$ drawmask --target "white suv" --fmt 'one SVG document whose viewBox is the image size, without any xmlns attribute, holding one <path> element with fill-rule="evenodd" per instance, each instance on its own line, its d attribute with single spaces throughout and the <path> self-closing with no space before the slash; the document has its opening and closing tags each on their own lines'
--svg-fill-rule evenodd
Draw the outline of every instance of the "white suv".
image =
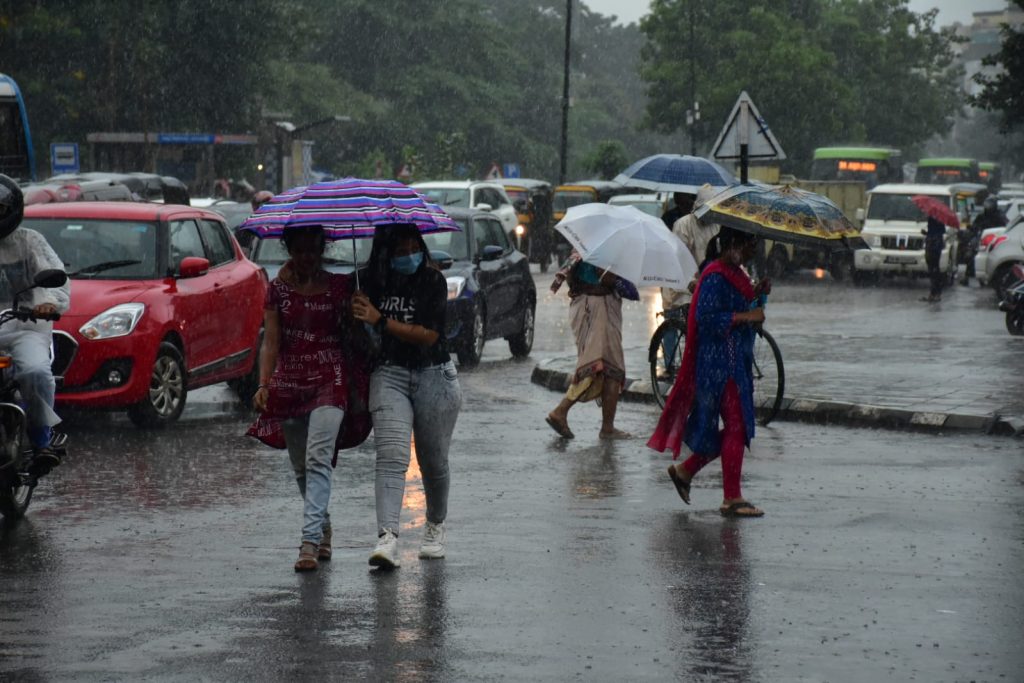
<svg viewBox="0 0 1024 683">
<path fill-rule="evenodd" d="M 512 236 L 519 221 L 514 206 L 502 185 L 486 181 L 466 181 L 453 180 L 447 181 L 418 182 L 410 186 L 433 202 L 441 205 L 475 209 L 483 209 L 491 211 L 499 220 L 508 234 Z"/>
<path fill-rule="evenodd" d="M 926 227 L 927 216 L 910 200 L 915 195 L 932 196 L 948 204 L 954 212 L 958 211 L 957 200 L 958 186 L 910 184 L 882 184 L 869 191 L 865 219 L 861 235 L 871 249 L 854 251 L 854 275 L 859 278 L 882 273 L 899 274 L 927 274 L 927 265 L 925 260 L 923 231 Z M 938 267 L 952 280 L 956 273 L 957 229 L 947 227 L 945 244 Z"/>
</svg>

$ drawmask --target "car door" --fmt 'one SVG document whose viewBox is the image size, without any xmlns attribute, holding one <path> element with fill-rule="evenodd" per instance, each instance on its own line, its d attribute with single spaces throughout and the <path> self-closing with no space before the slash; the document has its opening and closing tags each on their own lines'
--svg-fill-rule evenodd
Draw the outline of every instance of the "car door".
<svg viewBox="0 0 1024 683">
<path fill-rule="evenodd" d="M 496 246 L 502 249 L 502 257 L 488 263 L 493 269 L 493 286 L 489 297 L 490 307 L 488 317 L 489 331 L 496 336 L 503 336 L 516 328 L 515 322 L 517 305 L 521 286 L 521 274 L 513 265 L 512 255 L 519 252 L 514 252 L 509 241 L 503 225 L 493 217 L 482 220 L 486 234 L 486 241 L 488 245 Z"/>
<path fill-rule="evenodd" d="M 223 316 L 217 285 L 222 275 L 212 268 L 203 275 L 189 278 L 178 277 L 181 260 L 188 257 L 208 258 L 196 219 L 171 219 L 168 223 L 170 254 L 169 264 L 175 274 L 174 287 L 172 294 L 173 318 L 176 322 L 185 347 L 184 351 L 186 366 L 190 373 L 215 360 L 219 352 L 217 348 L 218 330 Z"/>
<path fill-rule="evenodd" d="M 210 264 L 210 274 L 214 276 L 213 289 L 213 298 L 225 324 L 218 325 L 214 331 L 216 356 L 207 367 L 214 373 L 221 372 L 232 365 L 236 365 L 252 353 L 259 322 L 254 325 L 253 311 L 261 311 L 263 302 L 255 299 L 260 295 L 257 280 L 258 276 L 239 259 L 224 225 L 215 220 L 203 218 L 198 223 Z"/>
</svg>

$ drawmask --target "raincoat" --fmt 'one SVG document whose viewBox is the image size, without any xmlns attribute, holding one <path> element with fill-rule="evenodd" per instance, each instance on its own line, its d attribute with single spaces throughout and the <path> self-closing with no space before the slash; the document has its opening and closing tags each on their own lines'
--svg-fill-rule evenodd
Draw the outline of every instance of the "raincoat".
<svg viewBox="0 0 1024 683">
<path fill-rule="evenodd" d="M 678 457 L 683 440 L 693 452 L 703 455 L 717 455 L 721 446 L 718 426 L 722 394 L 728 381 L 732 379 L 736 383 L 740 397 L 747 446 L 754 434 L 754 413 L 752 371 L 754 329 L 751 325 L 733 323 L 734 314 L 749 310 L 756 297 L 750 279 L 741 268 L 715 261 L 705 268 L 694 294 L 695 305 L 690 306 L 683 363 L 656 429 L 647 445 L 660 452 L 669 449 Z"/>
</svg>

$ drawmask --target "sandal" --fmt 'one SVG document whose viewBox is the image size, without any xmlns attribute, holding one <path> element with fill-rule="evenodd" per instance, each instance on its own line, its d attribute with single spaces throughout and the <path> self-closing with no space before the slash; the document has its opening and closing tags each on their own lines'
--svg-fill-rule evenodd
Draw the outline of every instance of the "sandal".
<svg viewBox="0 0 1024 683">
<path fill-rule="evenodd" d="M 325 527 L 322 532 L 322 537 L 317 552 L 317 557 L 319 561 L 330 561 L 332 557 L 332 527 Z"/>
<path fill-rule="evenodd" d="M 563 438 L 570 439 L 574 439 L 574 434 L 569 428 L 567 423 L 560 423 L 549 415 L 544 419 L 550 427 Z"/>
<path fill-rule="evenodd" d="M 679 476 L 675 466 L 671 464 L 668 468 L 668 473 L 681 499 L 688 505 L 690 504 L 690 499 L 689 495 L 691 487 L 691 483 L 684 480 Z"/>
<path fill-rule="evenodd" d="M 318 548 L 317 544 L 307 541 L 303 541 L 300 548 L 299 557 L 294 566 L 295 572 L 303 572 L 314 571 L 318 569 L 318 562 L 317 558 Z"/>
<path fill-rule="evenodd" d="M 720 512 L 723 517 L 730 517 L 734 518 L 747 517 L 760 517 L 764 515 L 764 511 L 757 508 L 751 503 L 747 501 L 739 501 L 726 506 L 720 507 Z"/>
</svg>

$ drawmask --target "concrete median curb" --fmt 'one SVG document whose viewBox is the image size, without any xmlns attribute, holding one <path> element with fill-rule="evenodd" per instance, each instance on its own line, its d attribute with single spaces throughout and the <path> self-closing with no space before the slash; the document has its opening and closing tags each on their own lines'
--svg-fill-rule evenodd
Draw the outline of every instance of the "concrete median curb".
<svg viewBox="0 0 1024 683">
<path fill-rule="evenodd" d="M 784 420 L 933 432 L 958 431 L 976 431 L 993 434 L 1017 436 L 1024 435 L 1024 417 L 957 413 L 937 411 L 922 411 L 867 404 L 794 397 L 786 397 L 775 420 Z M 532 371 L 531 382 L 562 393 L 568 388 L 572 373 L 565 370 L 566 364 L 575 365 L 575 357 L 547 359 L 538 363 Z M 657 405 L 649 381 L 627 378 L 622 400 Z"/>
</svg>

